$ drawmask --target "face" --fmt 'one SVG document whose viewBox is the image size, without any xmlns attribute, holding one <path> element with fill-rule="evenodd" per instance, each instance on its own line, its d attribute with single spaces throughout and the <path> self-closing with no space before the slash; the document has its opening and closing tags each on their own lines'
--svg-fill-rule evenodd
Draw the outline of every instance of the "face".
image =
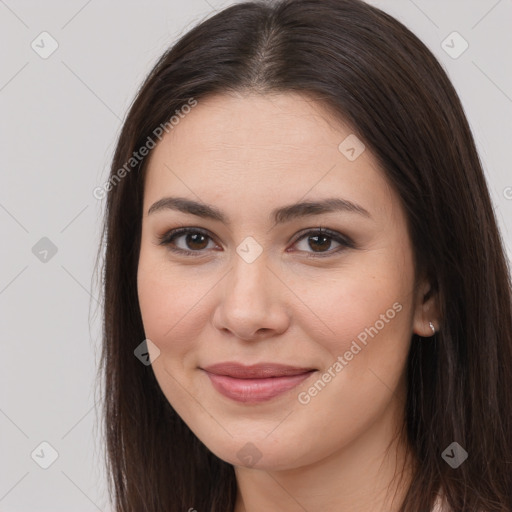
<svg viewBox="0 0 512 512">
<path fill-rule="evenodd" d="M 274 95 L 218 95 L 202 100 L 155 146 L 145 176 L 142 233 L 138 274 L 138 295 L 146 337 L 151 341 L 152 367 L 163 394 L 194 433 L 214 454 L 233 465 L 267 469 L 289 469 L 314 463 L 349 446 L 375 426 L 397 417 L 405 387 L 404 370 L 412 333 L 430 336 L 423 295 L 426 290 L 416 285 L 413 255 L 402 206 L 370 151 L 354 139 L 350 127 L 331 118 L 323 106 L 303 96 L 293 93 Z M 214 376 L 204 368 L 227 361 L 243 365 L 278 364 L 301 368 L 294 376 L 275 377 L 276 368 L 266 367 L 274 377 L 246 374 L 244 378 Z M 149 211 L 156 202 L 172 196 L 208 205 L 217 215 L 208 217 L 206 208 L 187 211 L 168 201 Z M 334 198 L 339 208 L 307 207 L 275 211 L 302 202 L 319 202 Z"/>
</svg>

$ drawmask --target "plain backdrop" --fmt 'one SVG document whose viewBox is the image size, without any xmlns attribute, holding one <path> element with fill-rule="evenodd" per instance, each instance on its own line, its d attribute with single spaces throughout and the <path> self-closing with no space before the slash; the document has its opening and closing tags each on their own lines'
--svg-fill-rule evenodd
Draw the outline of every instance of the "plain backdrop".
<svg viewBox="0 0 512 512">
<path fill-rule="evenodd" d="M 198 21 L 233 2 L 216 0 L 155 0 L 151 2 L 111 0 L 36 1 L 0 0 L 0 90 L 1 146 L 0 225 L 2 230 L 0 278 L 0 310 L 2 354 L 0 361 L 0 512 L 89 512 L 110 510 L 107 504 L 102 442 L 99 435 L 99 405 L 93 389 L 99 357 L 101 318 L 99 291 L 93 279 L 93 264 L 100 240 L 99 231 L 105 201 L 95 199 L 92 190 L 105 182 L 119 130 L 137 88 L 163 51 Z M 480 152 L 502 232 L 512 255 L 512 174 L 510 164 L 512 101 L 512 0 L 384 0 L 371 2 L 399 19 L 424 41 L 442 63 L 460 95 Z M 454 59 L 467 43 L 468 49 Z"/>
</svg>

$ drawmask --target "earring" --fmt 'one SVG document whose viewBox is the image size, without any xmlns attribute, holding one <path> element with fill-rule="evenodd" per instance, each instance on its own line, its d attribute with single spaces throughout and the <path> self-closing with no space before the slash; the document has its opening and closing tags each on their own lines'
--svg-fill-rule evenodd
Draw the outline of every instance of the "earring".
<svg viewBox="0 0 512 512">
<path fill-rule="evenodd" d="M 429 322 L 429 325 L 432 330 L 433 333 L 432 336 L 435 335 L 436 331 L 434 326 L 432 322 Z"/>
</svg>

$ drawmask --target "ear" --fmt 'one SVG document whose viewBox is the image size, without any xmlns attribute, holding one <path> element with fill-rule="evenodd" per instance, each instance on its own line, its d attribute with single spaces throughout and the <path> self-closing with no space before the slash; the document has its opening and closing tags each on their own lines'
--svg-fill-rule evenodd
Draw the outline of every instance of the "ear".
<svg viewBox="0 0 512 512">
<path fill-rule="evenodd" d="M 439 307 L 437 295 L 433 291 L 430 283 L 426 278 L 422 278 L 417 287 L 415 294 L 415 308 L 413 318 L 413 332 L 422 337 L 430 337 L 434 335 L 430 323 L 431 321 L 437 333 L 440 323 L 439 312 Z"/>
</svg>

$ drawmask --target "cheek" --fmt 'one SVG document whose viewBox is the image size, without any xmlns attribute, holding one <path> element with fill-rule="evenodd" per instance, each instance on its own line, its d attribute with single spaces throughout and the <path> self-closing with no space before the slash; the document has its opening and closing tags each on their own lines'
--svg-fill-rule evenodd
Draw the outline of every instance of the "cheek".
<svg viewBox="0 0 512 512">
<path fill-rule="evenodd" d="M 205 306 L 208 291 L 213 285 L 210 280 L 197 276 L 189 270 L 177 272 L 170 267 L 168 263 L 145 257 L 141 254 L 137 278 L 139 304 L 146 337 L 154 342 L 162 352 L 177 356 L 186 354 L 192 348 L 207 320 L 207 312 Z"/>
<path fill-rule="evenodd" d="M 174 320 L 179 313 L 179 303 L 171 298 L 177 290 L 169 289 L 167 284 L 161 277 L 158 267 L 148 265 L 142 260 L 139 265 L 137 282 L 139 303 L 142 318 L 146 336 L 154 341 L 161 340 L 165 332 L 171 329 Z"/>
<path fill-rule="evenodd" d="M 372 254 L 341 270 L 329 271 L 329 279 L 317 279 L 314 287 L 296 287 L 297 293 L 308 307 L 301 319 L 302 328 L 307 331 L 311 339 L 324 347 L 333 358 L 350 350 L 355 340 L 362 347 L 369 346 L 372 340 L 389 340 L 389 344 L 396 346 L 407 341 L 410 328 L 412 304 L 411 286 L 413 277 L 407 264 L 397 269 L 396 260 L 390 259 L 388 265 L 386 254 Z"/>
</svg>

